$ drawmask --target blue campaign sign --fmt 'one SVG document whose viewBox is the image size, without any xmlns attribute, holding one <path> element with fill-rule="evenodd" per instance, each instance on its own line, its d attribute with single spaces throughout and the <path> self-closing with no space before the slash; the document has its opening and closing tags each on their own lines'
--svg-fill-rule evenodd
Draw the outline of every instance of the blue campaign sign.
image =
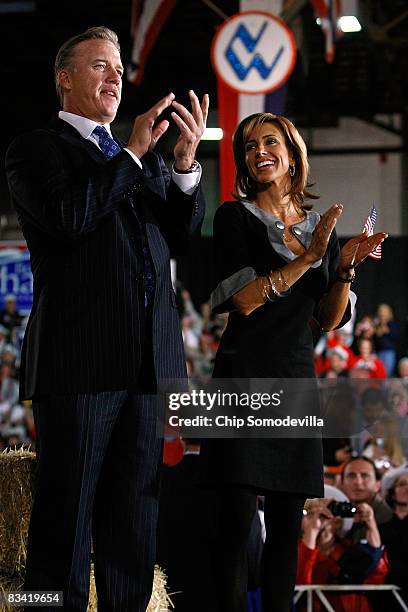
<svg viewBox="0 0 408 612">
<path fill-rule="evenodd" d="M 5 297 L 11 294 L 15 296 L 17 303 L 17 308 L 20 313 L 25 315 L 29 313 L 32 307 L 33 295 L 33 281 L 30 264 L 30 258 L 28 250 L 24 243 L 12 243 L 2 242 L 0 245 L 0 308 L 3 308 Z"/>
</svg>

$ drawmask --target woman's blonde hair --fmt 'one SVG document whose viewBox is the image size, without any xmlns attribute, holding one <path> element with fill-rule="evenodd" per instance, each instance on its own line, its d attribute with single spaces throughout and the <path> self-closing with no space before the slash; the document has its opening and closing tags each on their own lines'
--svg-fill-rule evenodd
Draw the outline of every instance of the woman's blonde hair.
<svg viewBox="0 0 408 612">
<path fill-rule="evenodd" d="M 245 146 L 250 134 L 254 128 L 265 123 L 270 123 L 279 128 L 284 135 L 289 154 L 293 157 L 295 169 L 287 195 L 304 210 L 312 209 L 312 204 L 303 204 L 306 198 L 316 199 L 320 197 L 306 190 L 311 186 L 308 182 L 309 166 L 305 142 L 291 121 L 287 118 L 269 113 L 256 113 L 245 118 L 238 126 L 233 137 L 233 149 L 236 168 L 235 189 L 233 196 L 238 199 L 246 199 L 251 200 L 255 199 L 258 191 L 258 186 L 255 180 L 250 176 L 246 162 Z"/>
</svg>

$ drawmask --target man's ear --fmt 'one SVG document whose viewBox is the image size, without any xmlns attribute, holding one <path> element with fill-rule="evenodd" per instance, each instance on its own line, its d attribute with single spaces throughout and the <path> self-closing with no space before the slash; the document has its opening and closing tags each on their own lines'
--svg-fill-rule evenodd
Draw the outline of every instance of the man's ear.
<svg viewBox="0 0 408 612">
<path fill-rule="evenodd" d="M 58 74 L 58 81 L 61 87 L 64 91 L 65 92 L 70 91 L 71 87 L 71 82 L 69 72 L 66 70 L 61 70 Z"/>
</svg>

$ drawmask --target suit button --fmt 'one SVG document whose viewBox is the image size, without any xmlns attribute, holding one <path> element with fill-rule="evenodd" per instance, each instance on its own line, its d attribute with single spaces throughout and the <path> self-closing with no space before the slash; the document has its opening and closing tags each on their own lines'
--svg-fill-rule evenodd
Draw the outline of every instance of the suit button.
<svg viewBox="0 0 408 612">
<path fill-rule="evenodd" d="M 132 192 L 135 193 L 140 193 L 142 191 L 142 187 L 141 183 L 137 182 L 132 186 Z"/>
<path fill-rule="evenodd" d="M 135 275 L 135 279 L 138 281 L 142 281 L 144 277 L 144 274 L 142 273 L 138 273 Z"/>
</svg>

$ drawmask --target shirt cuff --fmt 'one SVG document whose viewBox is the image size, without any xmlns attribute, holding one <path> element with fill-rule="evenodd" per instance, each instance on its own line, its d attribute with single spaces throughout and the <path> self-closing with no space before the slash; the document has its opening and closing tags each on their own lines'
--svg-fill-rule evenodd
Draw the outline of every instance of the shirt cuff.
<svg viewBox="0 0 408 612">
<path fill-rule="evenodd" d="M 141 169 L 143 169 L 143 167 L 141 162 L 139 158 L 131 151 L 125 147 L 125 148 L 122 149 L 127 152 L 137 164 L 140 168 Z"/>
<path fill-rule="evenodd" d="M 195 171 L 187 173 L 178 174 L 173 165 L 172 170 L 172 178 L 175 184 L 187 195 L 192 195 L 196 189 L 201 179 L 202 171 L 201 165 L 198 164 L 199 168 Z"/>
<path fill-rule="evenodd" d="M 216 288 L 212 293 L 210 298 L 211 304 L 211 309 L 215 309 L 225 302 L 241 289 L 257 278 L 257 275 L 254 268 L 248 266 L 240 270 L 218 284 Z"/>
</svg>

